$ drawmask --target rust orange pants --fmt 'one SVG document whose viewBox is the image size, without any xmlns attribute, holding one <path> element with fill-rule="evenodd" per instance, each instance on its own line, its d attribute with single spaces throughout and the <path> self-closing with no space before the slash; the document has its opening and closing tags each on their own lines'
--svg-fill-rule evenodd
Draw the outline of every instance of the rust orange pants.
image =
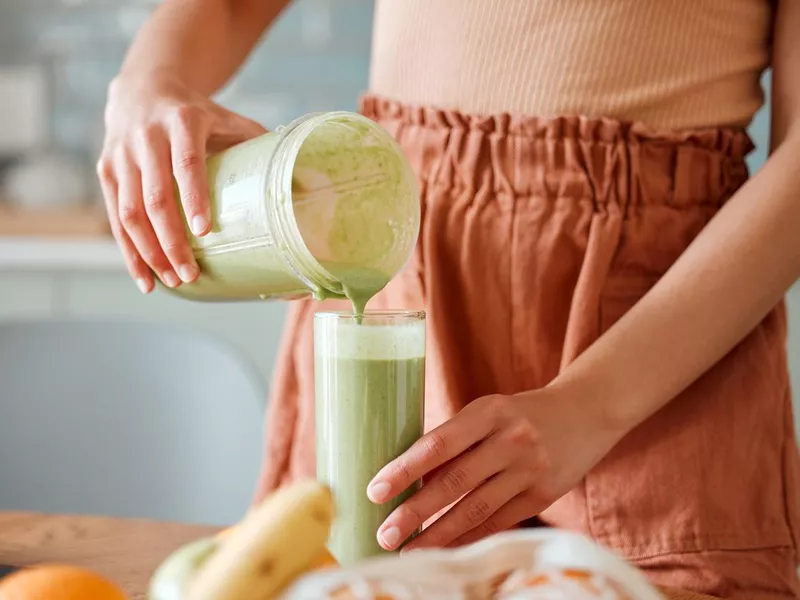
<svg viewBox="0 0 800 600">
<path fill-rule="evenodd" d="M 686 133 L 660 133 L 610 120 L 517 118 L 506 115 L 479 117 L 366 97 L 361 110 L 395 135 L 415 168 L 421 184 L 423 216 L 419 245 L 410 264 L 370 306 L 428 310 L 427 430 L 439 424 L 477 397 L 494 393 L 510 394 L 544 386 L 643 296 L 747 178 L 744 157 L 752 146 L 743 131 L 711 130 Z M 679 397 L 625 437 L 582 483 L 539 516 L 550 525 L 578 530 L 625 555 L 656 583 L 730 598 L 754 600 L 800 598 L 797 570 L 800 523 L 800 464 L 793 426 L 785 349 L 786 320 L 780 305 L 739 345 Z M 322 307 L 308 300 L 291 305 L 276 373 L 268 417 L 267 456 L 261 487 L 263 492 L 298 477 L 315 475 L 312 313 Z"/>
</svg>

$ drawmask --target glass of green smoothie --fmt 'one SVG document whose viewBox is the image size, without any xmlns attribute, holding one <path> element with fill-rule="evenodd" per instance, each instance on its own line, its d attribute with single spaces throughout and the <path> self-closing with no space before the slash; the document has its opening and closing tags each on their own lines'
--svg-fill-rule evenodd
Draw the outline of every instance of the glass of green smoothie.
<svg viewBox="0 0 800 600">
<path fill-rule="evenodd" d="M 417 490 L 419 483 L 388 504 L 374 505 L 367 497 L 367 486 L 380 469 L 408 449 L 423 433 L 425 361 L 425 313 L 409 311 L 366 311 L 361 318 L 350 312 L 318 312 L 314 321 L 317 478 L 331 487 L 336 501 L 337 514 L 328 548 L 341 564 L 348 565 L 385 552 L 379 545 L 376 538 L 378 528 L 394 509 Z"/>
</svg>

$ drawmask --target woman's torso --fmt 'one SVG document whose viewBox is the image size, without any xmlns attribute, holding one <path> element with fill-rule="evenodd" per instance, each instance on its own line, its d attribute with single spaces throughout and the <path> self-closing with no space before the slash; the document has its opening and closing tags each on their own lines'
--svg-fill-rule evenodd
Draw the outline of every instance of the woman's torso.
<svg viewBox="0 0 800 600">
<path fill-rule="evenodd" d="M 432 105 L 478 114 L 505 113 L 547 116 L 580 115 L 643 122 L 653 127 L 677 129 L 747 125 L 764 101 L 759 78 L 769 63 L 772 8 L 769 0 L 376 0 L 370 92 L 409 103 Z"/>
</svg>

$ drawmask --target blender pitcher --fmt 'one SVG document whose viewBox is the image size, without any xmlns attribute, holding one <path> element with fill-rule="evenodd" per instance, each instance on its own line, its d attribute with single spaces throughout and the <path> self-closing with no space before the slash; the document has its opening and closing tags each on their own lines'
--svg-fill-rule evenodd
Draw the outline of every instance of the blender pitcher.
<svg viewBox="0 0 800 600">
<path fill-rule="evenodd" d="M 211 156 L 207 162 L 213 228 L 206 236 L 196 237 L 185 227 L 201 272 L 198 280 L 167 291 L 192 300 L 219 301 L 280 298 L 289 299 L 310 295 L 318 299 L 352 297 L 378 292 L 404 265 L 413 251 L 420 227 L 420 206 L 415 175 L 395 140 L 375 122 L 351 112 L 333 112 L 303 116 L 289 125 Z"/>
</svg>

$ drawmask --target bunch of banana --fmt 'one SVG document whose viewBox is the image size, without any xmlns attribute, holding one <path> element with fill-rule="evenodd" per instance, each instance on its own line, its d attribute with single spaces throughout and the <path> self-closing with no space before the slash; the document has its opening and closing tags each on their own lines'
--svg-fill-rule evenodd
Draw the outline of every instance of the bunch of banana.
<svg viewBox="0 0 800 600">
<path fill-rule="evenodd" d="M 164 561 L 153 577 L 150 589 L 150 600 L 269 600 L 274 598 L 297 577 L 310 570 L 335 563 L 325 547 L 334 515 L 334 501 L 328 488 L 314 481 L 304 481 L 280 490 L 269 496 L 237 525 L 213 537 L 195 541 L 179 549 Z"/>
</svg>

